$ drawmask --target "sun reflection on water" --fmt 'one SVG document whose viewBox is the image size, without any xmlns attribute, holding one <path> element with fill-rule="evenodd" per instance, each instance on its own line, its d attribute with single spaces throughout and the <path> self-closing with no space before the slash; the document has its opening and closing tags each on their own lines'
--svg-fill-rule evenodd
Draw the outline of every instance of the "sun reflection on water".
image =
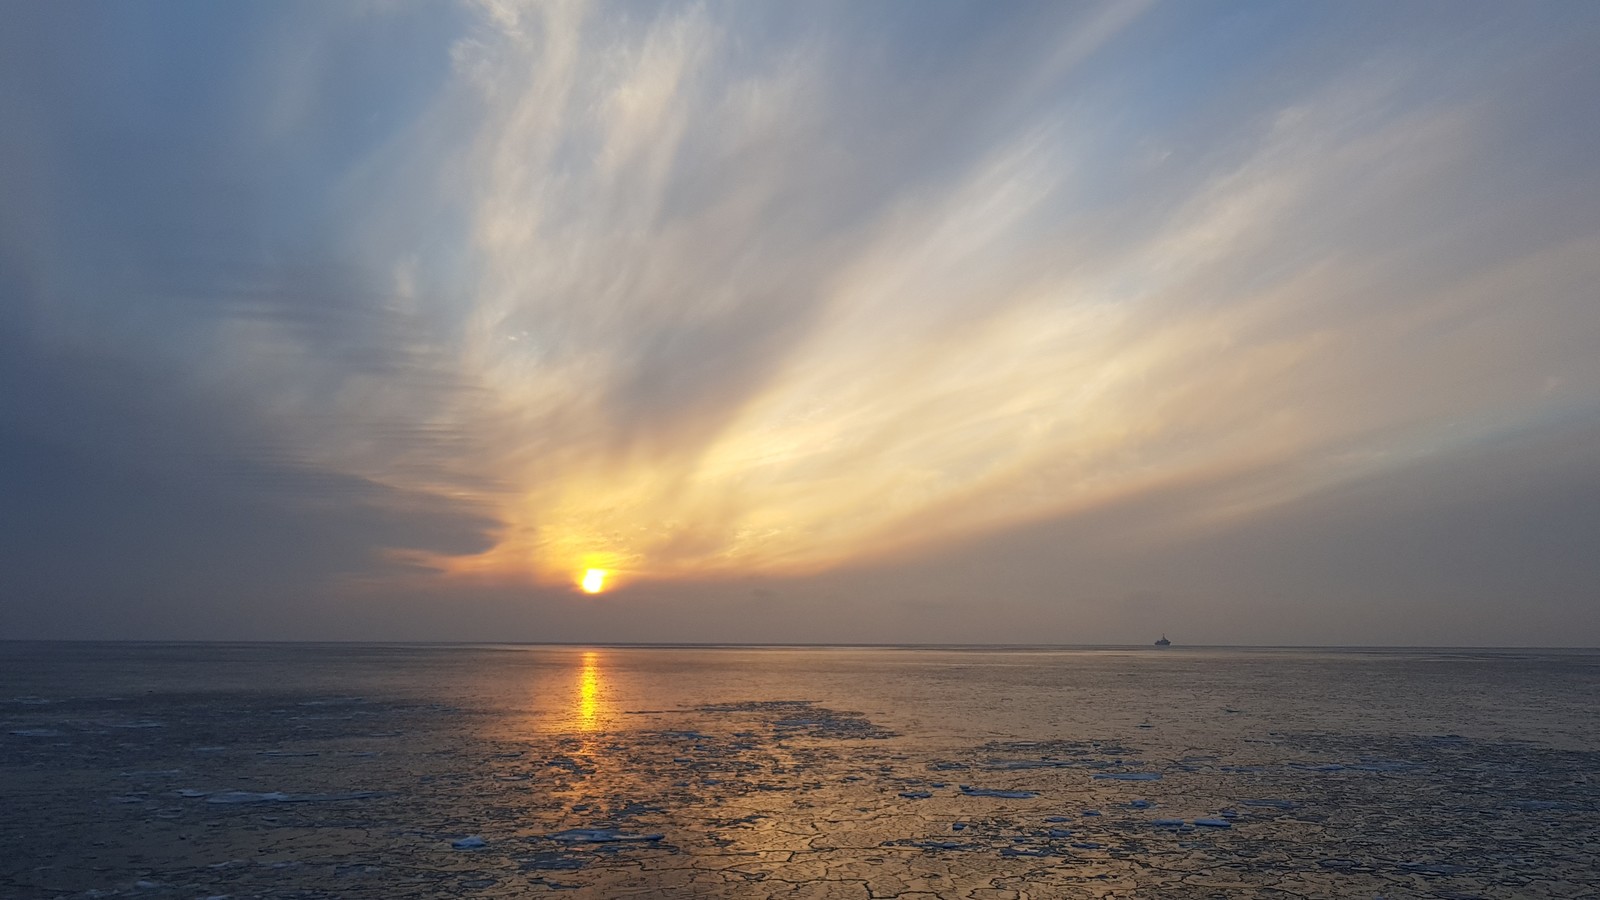
<svg viewBox="0 0 1600 900">
<path fill-rule="evenodd" d="M 603 713 L 603 699 L 601 695 L 601 683 L 600 654 L 595 651 L 585 651 L 582 656 L 577 697 L 576 721 L 582 731 L 595 731 L 600 727 Z"/>
</svg>

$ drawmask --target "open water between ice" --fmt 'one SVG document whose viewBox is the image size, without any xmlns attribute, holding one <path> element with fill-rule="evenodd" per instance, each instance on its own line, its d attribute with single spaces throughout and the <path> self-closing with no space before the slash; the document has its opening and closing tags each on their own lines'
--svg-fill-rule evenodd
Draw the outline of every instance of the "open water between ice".
<svg viewBox="0 0 1600 900">
<path fill-rule="evenodd" d="M 0 897 L 202 898 L 618 897 L 858 898 L 1197 897 L 1462 898 L 1597 897 L 1600 887 L 1600 654 L 1585 651 L 1005 650 L 0 643 Z"/>
</svg>

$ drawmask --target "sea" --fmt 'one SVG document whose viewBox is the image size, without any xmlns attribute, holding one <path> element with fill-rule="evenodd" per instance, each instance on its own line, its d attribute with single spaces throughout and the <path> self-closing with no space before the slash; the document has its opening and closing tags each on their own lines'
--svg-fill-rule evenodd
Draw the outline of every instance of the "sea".
<svg viewBox="0 0 1600 900">
<path fill-rule="evenodd" d="M 1600 652 L 1586 650 L 593 646 L 0 642 L 0 898 L 367 898 L 500 897 L 953 898 L 1591 898 L 1600 896 Z"/>
</svg>

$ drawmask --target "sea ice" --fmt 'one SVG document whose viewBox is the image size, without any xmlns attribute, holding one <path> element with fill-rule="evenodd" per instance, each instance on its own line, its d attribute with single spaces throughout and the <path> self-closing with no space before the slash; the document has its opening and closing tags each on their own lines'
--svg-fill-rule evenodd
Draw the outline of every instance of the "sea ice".
<svg viewBox="0 0 1600 900">
<path fill-rule="evenodd" d="M 1551 811 L 1566 808 L 1569 804 L 1553 800 L 1523 800 L 1510 804 L 1514 808 L 1531 811 Z"/>
<path fill-rule="evenodd" d="M 927 840 L 921 841 L 910 842 L 908 846 L 915 846 L 923 849 L 938 850 L 962 850 L 969 849 L 969 845 L 958 842 L 948 841 Z"/>
<path fill-rule="evenodd" d="M 1359 762 L 1347 767 L 1358 771 L 1377 772 L 1390 772 L 1409 771 L 1419 767 L 1415 764 L 1398 760 L 1364 759 Z"/>
<path fill-rule="evenodd" d="M 602 843 L 625 842 L 647 842 L 660 841 L 664 836 L 660 833 L 631 833 L 607 829 L 569 829 L 548 835 L 550 839 L 565 843 Z"/>
<path fill-rule="evenodd" d="M 239 804 L 273 802 L 286 802 L 290 800 L 290 795 L 279 792 L 224 791 L 207 796 L 206 803 L 217 804 Z M 204 792 L 194 792 L 184 796 L 205 796 Z"/>
<path fill-rule="evenodd" d="M 1216 828 L 1231 828 L 1231 823 L 1224 819 L 1216 818 L 1198 818 L 1194 820 L 1194 825 Z"/>
<path fill-rule="evenodd" d="M 1030 799 L 1038 796 L 1037 792 L 1022 790 L 1015 791 L 991 789 L 976 788 L 964 784 L 958 786 L 962 793 L 969 796 L 979 796 L 1009 799 Z"/>
<path fill-rule="evenodd" d="M 469 850 L 482 849 L 487 845 L 485 840 L 481 836 L 473 835 L 458 839 L 453 841 L 451 845 L 453 849 L 462 850 Z"/>
<path fill-rule="evenodd" d="M 1152 821 L 1153 826 L 1175 828 L 1183 826 L 1185 823 L 1183 819 L 1160 818 Z"/>
<path fill-rule="evenodd" d="M 589 861 L 578 855 L 569 855 L 563 852 L 539 854 L 523 863 L 521 868 L 528 870 L 574 871 L 582 868 Z"/>
<path fill-rule="evenodd" d="M 206 797 L 206 803 L 217 804 L 287 803 L 330 802 L 372 798 L 379 795 L 378 792 L 362 791 L 322 794 L 311 794 L 293 795 L 275 791 L 271 792 L 228 791 L 211 793 L 189 789 L 184 789 L 178 793 L 189 798 Z"/>
<path fill-rule="evenodd" d="M 909 799 L 927 799 L 933 796 L 930 792 L 924 791 L 908 791 L 904 792 L 900 792 L 900 796 Z"/>
<path fill-rule="evenodd" d="M 1448 875 L 1457 874 L 1467 871 L 1467 867 L 1444 863 L 1416 862 L 1400 863 L 1400 868 L 1409 872 L 1414 872 L 1427 875 Z"/>
<path fill-rule="evenodd" d="M 1150 781 L 1159 780 L 1163 777 L 1160 773 L 1146 772 L 1129 772 L 1127 773 L 1100 773 L 1093 775 L 1091 779 L 1100 780 L 1141 781 Z"/>
</svg>

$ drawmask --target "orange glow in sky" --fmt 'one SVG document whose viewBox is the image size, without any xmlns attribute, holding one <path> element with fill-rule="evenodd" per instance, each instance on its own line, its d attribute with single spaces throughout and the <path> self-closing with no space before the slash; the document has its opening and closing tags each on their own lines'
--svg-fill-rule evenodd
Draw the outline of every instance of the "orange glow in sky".
<svg viewBox="0 0 1600 900">
<path fill-rule="evenodd" d="M 581 581 L 582 590 L 590 594 L 598 594 L 604 590 L 607 571 L 603 569 L 590 568 L 586 570 Z"/>
</svg>

